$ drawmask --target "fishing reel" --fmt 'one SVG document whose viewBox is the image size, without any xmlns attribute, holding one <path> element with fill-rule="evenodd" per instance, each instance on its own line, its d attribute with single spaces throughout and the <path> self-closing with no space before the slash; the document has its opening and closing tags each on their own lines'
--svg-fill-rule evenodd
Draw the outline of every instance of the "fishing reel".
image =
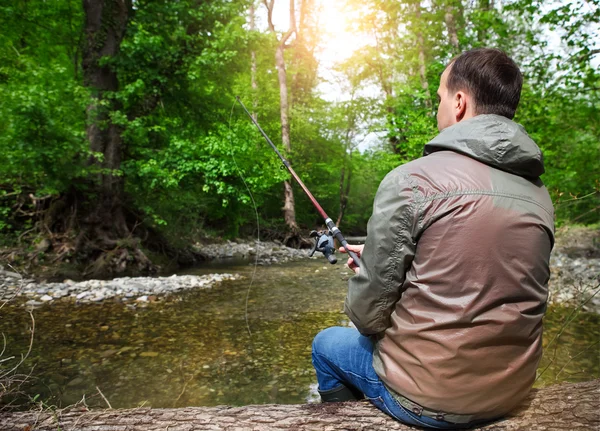
<svg viewBox="0 0 600 431">
<path fill-rule="evenodd" d="M 338 261 L 334 254 L 335 250 L 333 235 L 328 231 L 316 231 L 314 230 L 310 232 L 309 236 L 315 238 L 315 245 L 309 256 L 312 257 L 316 250 L 317 251 L 322 252 L 331 264 L 334 264 Z"/>
</svg>

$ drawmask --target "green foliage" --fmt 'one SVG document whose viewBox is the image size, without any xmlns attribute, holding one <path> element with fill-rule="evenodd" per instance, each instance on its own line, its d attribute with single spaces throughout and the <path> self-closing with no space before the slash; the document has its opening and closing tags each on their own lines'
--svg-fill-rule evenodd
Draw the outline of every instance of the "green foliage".
<svg viewBox="0 0 600 431">
<path fill-rule="evenodd" d="M 81 19 L 81 13 L 71 10 L 66 2 L 54 2 L 30 1 L 0 7 L 0 25 L 3 29 L 0 39 L 0 139 L 0 232 L 8 232 L 17 229 L 30 229 L 32 220 L 28 213 L 33 205 L 33 198 L 57 196 L 87 174 L 85 161 L 89 154 L 85 136 L 85 104 L 89 93 L 73 78 L 79 73 L 72 60 L 79 48 L 73 45 L 82 26 L 73 22 Z"/>
<path fill-rule="evenodd" d="M 435 94 L 444 65 L 458 52 L 476 46 L 498 46 L 510 52 L 524 68 L 526 83 L 516 120 L 521 122 L 544 151 L 547 171 L 543 178 L 555 200 L 559 222 L 598 222 L 600 87 L 597 60 L 598 1 L 546 4 L 540 0 L 517 0 L 506 2 L 443 0 L 432 2 L 377 0 L 347 1 L 350 8 L 360 13 L 352 28 L 374 41 L 336 69 L 346 81 L 347 98 L 340 102 L 328 102 L 319 94 L 318 47 L 323 45 L 317 9 L 303 2 L 299 32 L 286 51 L 291 108 L 292 152 L 285 156 L 330 216 L 337 219 L 345 194 L 348 200 L 341 228 L 350 233 L 364 233 L 375 192 L 383 176 L 397 165 L 420 157 L 423 145 L 436 134 Z M 144 0 L 136 2 L 117 56 L 100 59 L 102 65 L 118 72 L 118 91 L 102 95 L 111 123 L 118 125 L 123 139 L 122 163 L 117 173 L 124 176 L 127 208 L 173 241 L 185 243 L 202 234 L 233 236 L 255 233 L 255 204 L 263 227 L 277 230 L 284 226 L 282 215 L 283 180 L 290 176 L 234 100 L 239 94 L 274 142 L 280 142 L 279 86 L 274 62 L 275 40 L 267 31 L 250 31 L 246 19 L 249 0 L 176 1 Z M 91 164 L 86 129 L 91 90 L 83 85 L 81 66 L 85 38 L 83 5 L 66 0 L 28 0 L 0 6 L 0 203 L 0 233 L 17 235 L 34 226 L 37 202 L 74 192 L 86 197 L 88 181 L 98 168 Z M 295 184 L 297 220 L 304 230 L 321 226 L 323 221 Z M 558 49 L 551 48 L 546 36 L 552 30 L 566 42 Z M 458 47 L 453 45 L 447 20 L 449 12 L 454 19 Z M 365 140 L 374 142 L 367 151 L 358 145 Z M 251 58 L 255 58 L 256 75 L 252 71 Z"/>
<path fill-rule="evenodd" d="M 543 178 L 552 196 L 556 208 L 557 218 L 560 223 L 567 221 L 576 221 L 580 223 L 593 223 L 599 221 L 598 207 L 600 203 L 600 185 L 598 181 L 600 177 L 600 121 L 600 106 L 562 92 L 544 93 L 527 88 L 523 93 L 523 101 L 518 113 L 517 120 L 523 123 L 534 140 L 539 143 L 544 152 L 546 172 Z"/>
<path fill-rule="evenodd" d="M 69 81 L 65 82 L 65 69 L 58 66 L 50 69 L 41 67 L 26 58 L 19 61 L 19 70 L 13 71 L 7 84 L 0 87 L 0 97 L 4 102 L 0 108 L 3 132 L 0 136 L 0 181 L 4 182 L 19 178 L 21 187 L 35 188 L 40 194 L 57 194 L 65 190 L 74 179 L 84 174 L 83 161 L 87 155 L 84 132 L 84 115 L 86 92 L 80 87 Z M 62 103 L 69 99 L 69 104 Z"/>
<path fill-rule="evenodd" d="M 600 4 L 591 1 L 585 8 L 579 1 L 542 8 L 542 2 L 535 0 L 519 0 L 510 5 L 509 11 L 530 18 L 522 19 L 523 25 L 530 26 L 535 19 L 539 19 L 540 26 L 537 33 L 528 30 L 530 56 L 522 60 L 526 76 L 526 82 L 516 120 L 522 123 L 544 152 L 546 173 L 543 178 L 552 195 L 559 224 L 568 222 L 597 223 L 600 219 L 600 73 L 594 63 L 593 44 L 600 36 Z M 549 52 L 535 54 L 538 49 L 547 50 L 543 32 L 554 32 L 566 42 L 559 48 Z"/>
<path fill-rule="evenodd" d="M 597 1 L 585 2 L 579 0 L 549 4 L 540 0 L 515 0 L 499 5 L 487 0 L 472 2 L 449 0 L 429 2 L 370 0 L 350 3 L 366 18 L 355 24 L 356 30 L 375 36 L 375 47 L 359 51 L 344 67 L 349 80 L 356 86 L 376 83 L 387 97 L 379 118 L 385 118 L 390 148 L 398 154 L 403 162 L 419 157 L 423 144 L 436 134 L 435 121 L 427 104 L 439 85 L 439 77 L 445 65 L 458 51 L 450 44 L 448 14 L 453 18 L 460 51 L 479 46 L 492 46 L 504 49 L 518 61 L 525 73 L 525 85 L 516 120 L 522 123 L 545 153 L 546 173 L 543 177 L 556 205 L 558 223 L 573 222 L 593 223 L 599 221 L 600 133 L 598 122 L 600 115 L 600 76 L 598 72 L 598 46 L 593 42 L 599 39 L 600 7 Z M 565 42 L 558 47 L 548 41 L 549 33 Z M 426 80 L 418 73 L 421 66 L 425 67 Z"/>
</svg>

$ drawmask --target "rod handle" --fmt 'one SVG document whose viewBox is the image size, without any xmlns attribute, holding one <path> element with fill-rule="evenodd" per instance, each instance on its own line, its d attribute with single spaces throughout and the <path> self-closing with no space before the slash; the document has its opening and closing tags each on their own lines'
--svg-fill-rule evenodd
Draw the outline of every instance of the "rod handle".
<svg viewBox="0 0 600 431">
<path fill-rule="evenodd" d="M 357 267 L 361 267 L 359 257 L 353 251 L 349 250 L 349 245 L 344 237 L 341 232 L 330 218 L 326 218 L 325 222 L 329 230 L 333 235 L 345 249 L 348 254 L 352 259 Z"/>
<path fill-rule="evenodd" d="M 360 265 L 360 260 L 356 253 L 349 249 L 348 247 L 349 245 L 345 239 L 342 241 L 344 242 L 340 241 L 341 244 L 345 249 L 350 258 L 353 260 L 355 265 L 360 268 L 361 264 Z"/>
</svg>

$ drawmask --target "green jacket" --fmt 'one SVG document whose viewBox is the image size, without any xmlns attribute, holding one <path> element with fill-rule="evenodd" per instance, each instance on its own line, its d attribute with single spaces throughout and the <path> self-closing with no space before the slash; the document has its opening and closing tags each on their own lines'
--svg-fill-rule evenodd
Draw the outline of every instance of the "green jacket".
<svg viewBox="0 0 600 431">
<path fill-rule="evenodd" d="M 377 373 L 391 390 L 429 409 L 449 413 L 471 415 L 476 419 L 494 418 L 507 413 L 526 396 L 533 383 L 542 348 L 542 318 L 546 308 L 550 253 L 554 242 L 553 207 L 548 193 L 539 177 L 544 171 L 541 151 L 519 124 L 498 115 L 480 115 L 447 128 L 425 146 L 424 157 L 396 168 L 384 178 L 376 195 L 361 261 L 360 274 L 350 280 L 345 310 L 360 332 L 366 335 L 378 334 L 373 363 Z"/>
</svg>

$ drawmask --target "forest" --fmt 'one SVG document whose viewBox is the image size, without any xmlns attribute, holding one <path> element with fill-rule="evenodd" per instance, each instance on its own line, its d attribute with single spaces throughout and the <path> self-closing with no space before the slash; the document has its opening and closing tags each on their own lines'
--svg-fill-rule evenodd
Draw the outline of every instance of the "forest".
<svg viewBox="0 0 600 431">
<path fill-rule="evenodd" d="M 594 224 L 600 220 L 600 2 L 596 0 L 551 1 L 535 0 L 262 0 L 82 0 L 3 0 L 0 4 L 0 240 L 4 258 L 16 264 L 33 259 L 36 264 L 58 265 L 65 263 L 81 265 L 85 274 L 152 270 L 165 256 L 182 264 L 195 260 L 188 247 L 200 241 L 258 237 L 300 246 L 312 228 L 323 228 L 323 221 L 235 100 L 239 96 L 323 207 L 346 235 L 364 235 L 379 181 L 394 167 L 421 156 L 423 146 L 437 134 L 435 115 L 440 74 L 452 57 L 472 47 L 497 47 L 509 53 L 520 66 L 526 78 L 516 119 L 543 150 L 546 172 L 542 177 L 555 203 L 557 225 Z"/>
</svg>

